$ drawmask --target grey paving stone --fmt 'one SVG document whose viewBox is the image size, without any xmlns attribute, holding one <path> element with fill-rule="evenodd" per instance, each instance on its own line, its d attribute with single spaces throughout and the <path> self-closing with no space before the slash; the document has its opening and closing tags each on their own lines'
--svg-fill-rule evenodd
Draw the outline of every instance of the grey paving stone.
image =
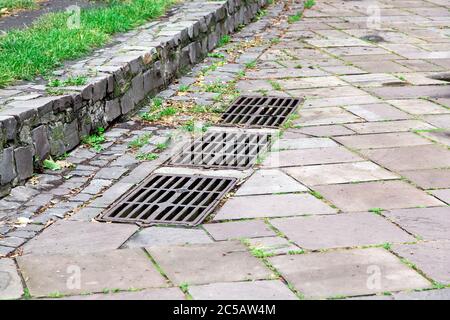
<svg viewBox="0 0 450 320">
<path fill-rule="evenodd" d="M 251 238 L 268 236 L 272 236 L 276 235 L 274 231 L 270 229 L 268 225 L 261 220 L 253 220 L 249 221 L 245 221 L 229 222 L 209 224 L 204 224 L 203 226 L 206 230 L 216 241 L 225 240 L 245 238 Z"/>
<path fill-rule="evenodd" d="M 328 137 L 344 135 L 351 135 L 355 133 L 355 132 L 341 125 L 322 125 L 320 126 L 312 126 L 303 128 L 295 129 L 299 132 L 308 135 L 319 137 Z"/>
<path fill-rule="evenodd" d="M 40 234 L 27 243 L 24 247 L 24 254 L 42 254 L 65 253 L 84 253 L 108 250 L 117 249 L 138 229 L 137 226 L 122 224 L 109 224 L 94 222 L 60 220 L 46 229 Z"/>
<path fill-rule="evenodd" d="M 98 193 L 104 188 L 109 187 L 112 183 L 112 181 L 111 180 L 99 179 L 93 179 L 83 190 L 82 192 L 85 193 L 89 194 L 94 195 Z M 113 170 L 116 170 L 111 168 L 110 170 L 115 171 Z"/>
<path fill-rule="evenodd" d="M 111 293 L 95 294 L 73 296 L 69 296 L 60 298 L 57 300 L 185 300 L 185 296 L 182 291 L 178 288 L 173 287 L 171 288 L 159 288 L 128 292 L 127 291 Z"/>
<path fill-rule="evenodd" d="M 310 166 L 283 168 L 284 171 L 297 180 L 309 186 L 355 182 L 396 179 L 400 176 L 393 173 L 371 162 L 365 161 L 363 162 L 345 163 L 337 164 L 315 165 Z"/>
<path fill-rule="evenodd" d="M 14 247 L 0 245 L 0 257 L 7 256 L 9 254 L 10 254 L 16 250 L 16 248 Z"/>
<path fill-rule="evenodd" d="M 189 287 L 189 292 L 194 299 L 205 300 L 296 300 L 298 299 L 294 293 L 287 288 L 287 286 L 278 280 L 269 280 L 265 281 L 253 281 L 239 282 L 217 283 L 202 285 L 197 285 Z"/>
<path fill-rule="evenodd" d="M 102 208 L 97 208 L 85 207 L 75 212 L 72 216 L 68 218 L 68 220 L 83 221 L 91 221 L 100 214 L 103 210 Z"/>
<path fill-rule="evenodd" d="M 263 163 L 263 167 L 269 167 L 274 168 L 281 167 L 298 166 L 319 164 L 353 162 L 365 160 L 364 159 L 342 147 L 338 147 L 334 148 L 323 148 L 299 150 L 289 150 L 269 153 Z"/>
<path fill-rule="evenodd" d="M 272 147 L 272 150 L 291 150 L 306 149 L 317 148 L 336 147 L 339 145 L 329 138 L 303 138 L 291 139 L 282 137 L 284 138 L 275 141 Z"/>
<path fill-rule="evenodd" d="M 21 280 L 18 274 L 15 262 L 11 259 L 0 259 L 0 300 L 15 299 L 19 299 L 23 293 L 23 289 Z"/>
<path fill-rule="evenodd" d="M 347 147 L 354 149 L 364 149 L 387 148 L 409 146 L 422 145 L 431 144 L 432 142 L 417 135 L 413 133 L 409 132 L 401 132 L 397 133 L 382 133 L 376 134 L 356 135 L 352 136 L 336 137 L 335 139 Z"/>
<path fill-rule="evenodd" d="M 421 206 L 442 206 L 444 204 L 433 197 L 403 181 L 379 181 L 375 182 L 365 182 L 354 184 L 326 185 L 314 187 L 320 193 L 327 199 L 344 211 L 367 211 L 373 208 L 394 209 L 405 208 L 409 208 Z"/>
<path fill-rule="evenodd" d="M 300 112 L 300 119 L 293 121 L 294 125 L 308 126 L 319 125 L 326 125 L 348 123 L 362 122 L 362 119 L 341 108 L 337 107 L 328 107 L 324 108 L 305 109 Z"/>
<path fill-rule="evenodd" d="M 450 169 L 429 169 L 427 170 L 401 171 L 399 173 L 415 184 L 424 189 L 449 188 L 450 186 Z"/>
<path fill-rule="evenodd" d="M 396 301 L 397 300 L 450 300 L 450 288 L 445 288 L 447 289 L 431 290 L 427 290 L 415 292 L 408 292 L 394 293 L 393 295 Z"/>
<path fill-rule="evenodd" d="M 272 257 L 268 259 L 280 273 L 299 291 L 309 298 L 317 298 L 360 295 L 402 290 L 423 288 L 430 287 L 430 283 L 416 272 L 405 265 L 396 257 L 390 253 L 380 248 L 371 248 L 369 249 L 357 249 L 341 251 Z"/>
<path fill-rule="evenodd" d="M 3 246 L 16 248 L 20 246 L 25 242 L 26 242 L 26 239 L 20 238 L 19 237 L 7 236 L 8 237 L 0 238 L 0 246 Z"/>
<path fill-rule="evenodd" d="M 392 148 L 373 150 L 364 150 L 362 153 L 379 164 L 391 170 L 399 171 L 440 168 L 450 167 L 450 151 L 441 146 L 433 145 L 423 145 L 421 146 L 410 146 L 398 148 Z"/>
<path fill-rule="evenodd" d="M 394 210 L 383 212 L 383 214 L 406 230 L 427 240 L 438 240 L 442 239 L 446 240 L 450 240 L 450 235 L 448 231 L 450 227 L 450 222 L 448 218 L 450 211 L 450 207 L 444 207 L 422 208 L 417 208 Z"/>
<path fill-rule="evenodd" d="M 375 121 L 398 120 L 402 120 L 409 119 L 412 117 L 406 113 L 387 104 L 382 103 L 378 104 L 356 105 L 346 106 L 345 109 L 368 121 Z"/>
<path fill-rule="evenodd" d="M 111 170 L 111 168 L 105 168 L 101 169 L 96 173 L 95 178 L 98 179 L 107 179 L 105 180 L 112 179 L 119 179 L 127 170 L 126 168 L 116 167 L 118 168 L 114 168 L 114 170 Z"/>
<path fill-rule="evenodd" d="M 102 292 L 106 289 L 120 289 L 124 290 L 160 287 L 166 287 L 166 280 L 154 267 L 144 251 L 140 249 L 125 249 L 118 250 L 73 254 L 33 255 L 27 255 L 16 258 L 22 272 L 31 296 L 48 296 L 55 293 L 64 294 L 74 294 Z"/>
<path fill-rule="evenodd" d="M 298 253 L 302 250 L 299 247 L 285 239 L 286 238 L 278 237 L 269 237 L 255 238 L 245 239 L 250 248 L 253 249 L 264 252 L 264 254 L 270 255 L 287 254 L 294 253 Z"/>
<path fill-rule="evenodd" d="M 132 183 L 117 182 L 104 192 L 102 193 L 101 197 L 96 198 L 95 200 L 90 203 L 91 208 L 92 207 L 103 208 L 107 207 L 118 199 L 131 188 L 135 185 Z"/>
<path fill-rule="evenodd" d="M 265 267 L 263 263 L 256 258 L 250 255 L 245 246 L 236 241 L 226 241 L 209 244 L 201 244 L 181 246 L 157 247 L 150 247 L 147 250 L 173 283 L 177 285 L 184 283 L 191 285 L 200 284 L 206 284 L 218 282 L 228 282 L 267 279 L 272 276 L 271 272 Z"/>
<path fill-rule="evenodd" d="M 401 120 L 399 121 L 394 121 L 372 122 L 361 123 L 349 124 L 345 125 L 359 134 L 381 133 L 394 132 L 399 132 L 417 130 L 428 130 L 436 128 L 425 122 L 417 120 Z"/>
<path fill-rule="evenodd" d="M 430 191 L 430 193 L 440 200 L 444 202 L 445 203 L 450 204 L 450 189 L 439 189 L 441 190 L 436 190 Z"/>
<path fill-rule="evenodd" d="M 442 284 L 450 284 L 450 270 L 448 267 L 450 264 L 450 242 L 446 241 L 440 241 L 438 242 L 430 242 L 413 244 L 403 245 L 395 245 L 391 248 L 395 253 L 411 262 L 415 265 L 429 277 L 434 280 Z"/>
<path fill-rule="evenodd" d="M 291 240 L 301 247 L 307 249 L 312 250 L 332 248 L 362 246 L 389 243 L 401 243 L 415 240 L 416 239 L 385 219 L 372 213 L 364 212 L 359 213 L 293 218 L 274 219 L 270 222 Z"/>
<path fill-rule="evenodd" d="M 240 186 L 236 193 L 237 196 L 248 195 L 270 194 L 277 193 L 281 193 L 298 192 L 307 191 L 308 189 L 304 186 L 287 175 L 279 170 L 273 169 L 267 170 L 259 170 L 254 173 L 242 186 Z"/>
<path fill-rule="evenodd" d="M 443 115 L 429 115 L 423 116 L 423 118 L 424 120 L 437 128 L 450 129 L 450 116 L 449 114 L 445 114 Z"/>
<path fill-rule="evenodd" d="M 387 102 L 398 108 L 407 112 L 414 115 L 429 114 L 439 114 L 450 113 L 450 111 L 432 102 L 426 100 L 420 99 L 405 99 L 403 100 L 388 100 Z"/>
<path fill-rule="evenodd" d="M 214 242 L 208 236 L 204 230 L 200 229 L 171 228 L 167 227 L 150 227 L 139 231 L 124 243 L 123 247 L 127 248 L 138 247 L 164 246 L 173 245 L 195 244 L 210 243 Z"/>
<path fill-rule="evenodd" d="M 318 214 L 331 214 L 338 211 L 330 207 L 310 194 L 284 194 L 280 195 L 246 196 L 232 198 L 228 200 L 222 208 L 220 208 L 213 220 L 224 220 L 250 218 L 277 217 L 303 215 Z"/>
</svg>

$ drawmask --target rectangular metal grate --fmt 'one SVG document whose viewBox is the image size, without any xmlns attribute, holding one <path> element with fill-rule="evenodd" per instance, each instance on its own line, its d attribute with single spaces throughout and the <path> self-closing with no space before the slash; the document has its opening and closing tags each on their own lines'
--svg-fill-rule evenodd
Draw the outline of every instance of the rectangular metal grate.
<svg viewBox="0 0 450 320">
<path fill-rule="evenodd" d="M 219 202 L 222 197 L 236 184 L 236 178 L 231 178 L 191 175 L 152 174 L 137 186 L 126 194 L 114 205 L 110 208 L 101 216 L 100 221 L 120 222 L 137 223 L 143 225 L 165 224 L 194 226 L 200 223 L 212 212 Z"/>
<path fill-rule="evenodd" d="M 282 97 L 241 96 L 240 95 L 222 115 L 222 124 L 229 124 L 240 125 L 246 127 L 268 127 L 277 128 L 284 124 L 288 117 L 295 112 L 302 101 L 300 98 Z"/>
<path fill-rule="evenodd" d="M 195 140 L 190 144 L 182 149 L 182 151 L 169 159 L 168 164 L 171 165 L 213 168 L 228 168 L 247 169 L 253 166 L 256 162 L 260 154 L 268 150 L 270 146 L 271 138 L 269 134 L 263 133 L 210 131 Z"/>
</svg>

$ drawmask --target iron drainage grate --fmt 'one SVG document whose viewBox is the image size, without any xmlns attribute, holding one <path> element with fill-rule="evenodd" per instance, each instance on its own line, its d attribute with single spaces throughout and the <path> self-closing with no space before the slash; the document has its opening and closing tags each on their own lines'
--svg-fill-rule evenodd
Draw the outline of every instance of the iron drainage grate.
<svg viewBox="0 0 450 320">
<path fill-rule="evenodd" d="M 250 96 L 239 96 L 232 104 L 222 115 L 222 123 L 227 124 L 241 125 L 247 127 L 268 127 L 277 128 L 284 124 L 284 123 L 292 113 L 296 111 L 302 100 L 298 98 L 284 97 L 272 97 Z"/>
<path fill-rule="evenodd" d="M 257 161 L 260 154 L 268 150 L 270 146 L 271 138 L 270 134 L 264 133 L 238 132 L 225 131 L 210 131 L 195 140 L 180 152 L 169 159 L 168 165 L 195 167 L 235 169 L 247 169 L 253 166 Z"/>
<path fill-rule="evenodd" d="M 236 183 L 236 178 L 213 177 L 211 176 L 189 175 L 153 174 L 147 178 L 140 184 L 127 193 L 101 216 L 100 221 L 137 223 L 143 225 L 165 224 L 194 226 L 202 222 L 207 216 L 216 207 L 220 200 L 227 192 L 233 188 Z"/>
</svg>

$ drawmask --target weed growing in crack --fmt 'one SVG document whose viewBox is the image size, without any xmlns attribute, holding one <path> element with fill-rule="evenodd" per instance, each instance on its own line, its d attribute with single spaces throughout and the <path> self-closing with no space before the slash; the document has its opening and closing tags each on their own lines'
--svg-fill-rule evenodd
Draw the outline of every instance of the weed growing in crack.
<svg viewBox="0 0 450 320">
<path fill-rule="evenodd" d="M 316 0 L 306 0 L 304 3 L 304 8 L 306 9 L 310 9 L 316 4 L 315 1 Z"/>
<path fill-rule="evenodd" d="M 86 136 L 82 139 L 82 143 L 87 146 L 93 149 L 97 152 L 99 152 L 103 150 L 103 146 L 101 144 L 105 142 L 105 138 L 104 134 L 105 130 L 103 127 L 101 127 L 97 129 L 95 133 L 90 135 Z"/>
<path fill-rule="evenodd" d="M 289 16 L 287 21 L 288 21 L 289 25 L 290 24 L 300 21 L 300 20 L 302 17 L 303 13 L 299 11 L 300 12 L 298 12 L 294 15 Z"/>
<path fill-rule="evenodd" d="M 141 152 L 137 154 L 136 158 L 137 160 L 148 161 L 156 160 L 159 156 L 158 154 L 154 153 L 145 153 Z"/>
<path fill-rule="evenodd" d="M 148 133 L 146 133 L 141 136 L 139 136 L 134 139 L 128 143 L 128 148 L 134 149 L 138 149 L 148 144 L 152 134 Z"/>
</svg>

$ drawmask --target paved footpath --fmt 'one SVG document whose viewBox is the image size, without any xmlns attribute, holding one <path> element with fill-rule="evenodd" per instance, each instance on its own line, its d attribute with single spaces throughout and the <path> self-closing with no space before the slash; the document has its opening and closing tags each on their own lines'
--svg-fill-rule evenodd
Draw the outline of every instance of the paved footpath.
<svg viewBox="0 0 450 320">
<path fill-rule="evenodd" d="M 142 122 L 138 117 L 117 124 L 107 132 L 103 150 L 98 152 L 84 146 L 78 148 L 64 160 L 75 167 L 39 174 L 0 202 L 0 298 L 12 299 L 48 297 L 66 299 L 345 299 L 450 299 L 450 150 L 450 79 L 449 2 L 445 0 L 353 1 L 319 0 L 317 5 L 298 16 L 301 6 L 275 3 L 259 15 L 259 19 L 239 32 L 201 64 L 159 95 L 166 103 L 174 106 L 192 103 L 208 111 L 219 109 L 237 93 L 305 97 L 297 116 L 290 119 L 276 145 L 254 169 L 242 171 L 219 171 L 164 167 L 163 162 L 177 146 L 169 140 L 175 129 Z M 154 227 L 142 228 L 132 224 L 103 223 L 92 220 L 118 198 L 151 172 L 195 172 L 238 177 L 243 183 L 205 223 L 195 228 Z M 157 153 L 157 160 L 144 160 L 136 154 Z"/>
</svg>

